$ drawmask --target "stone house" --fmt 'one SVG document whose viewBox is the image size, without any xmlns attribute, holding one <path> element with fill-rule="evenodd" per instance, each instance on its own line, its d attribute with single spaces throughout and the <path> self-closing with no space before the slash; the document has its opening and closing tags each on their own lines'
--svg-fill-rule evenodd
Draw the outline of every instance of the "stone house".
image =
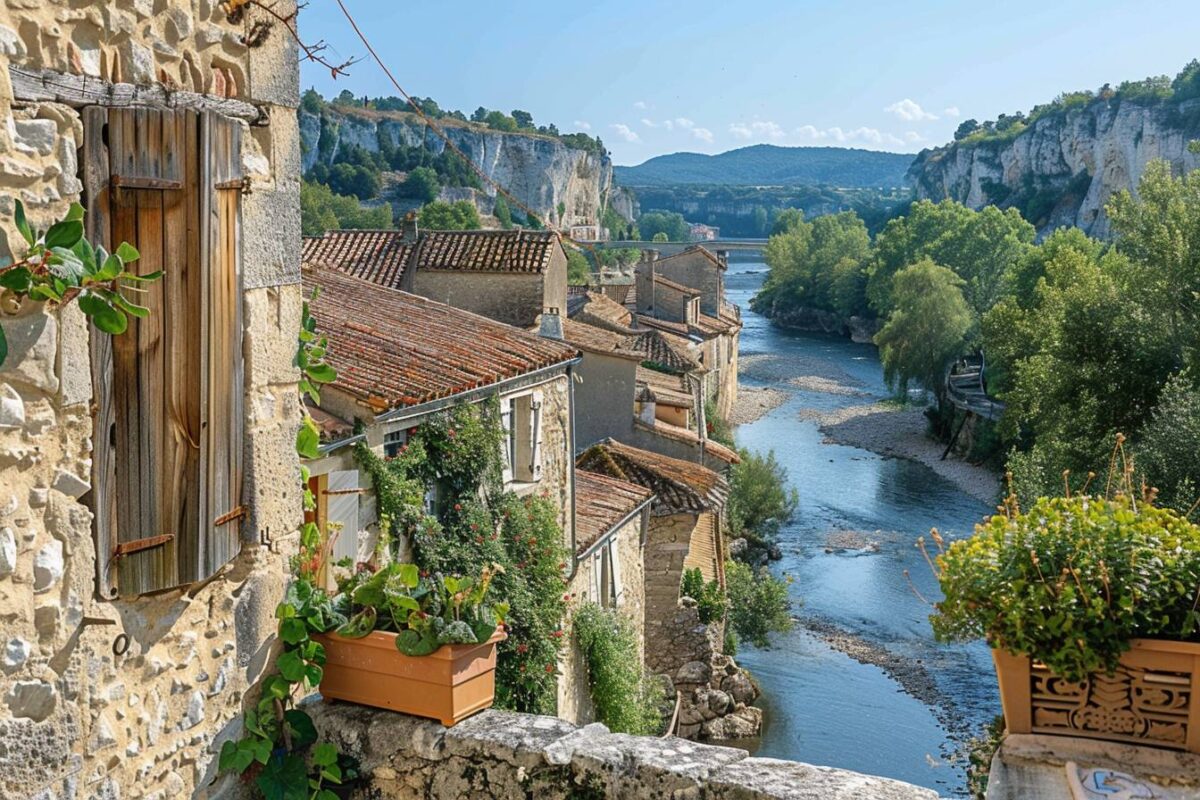
<svg viewBox="0 0 1200 800">
<path fill-rule="evenodd" d="M 572 583 L 575 603 L 590 602 L 603 607 L 615 609 L 629 619 L 636 634 L 639 660 L 643 659 L 645 650 L 644 625 L 645 604 L 644 553 L 653 493 L 644 487 L 584 470 L 576 470 L 576 506 L 577 524 L 576 551 L 577 573 Z M 559 717 L 582 725 L 595 720 L 581 655 L 575 642 L 562 661 L 562 673 L 559 685 Z"/>
<path fill-rule="evenodd" d="M 691 340 L 699 345 L 699 359 L 707 371 L 705 379 L 705 397 L 713 399 L 720 414 L 727 417 L 732 410 L 737 397 L 737 359 L 741 322 L 739 309 L 725 299 L 724 274 L 728 266 L 724 253 L 717 255 L 697 244 L 671 256 L 659 257 L 657 251 L 646 251 L 643 261 L 635 267 L 635 289 L 632 304 L 642 325 L 667 331 Z"/>
<path fill-rule="evenodd" d="M 216 2 L 90 3 L 5 3 L 0 21 L 0 254 L 20 258 L 25 245 L 13 221 L 14 199 L 21 199 L 35 228 L 63 218 L 73 200 L 85 204 L 88 239 L 111 248 L 125 240 L 140 250 L 137 271 L 166 271 L 143 297 L 151 313 L 117 337 L 92 329 L 76 303 L 56 306 L 0 296 L 0 318 L 11 348 L 0 372 L 0 614 L 4 619 L 0 680 L 0 796 L 163 798 L 203 794 L 215 775 L 219 744 L 238 732 L 244 696 L 269 662 L 288 537 L 298 523 L 294 442 L 299 408 L 293 357 L 300 316 L 298 89 L 297 54 L 289 33 L 278 29 L 248 48 L 246 34 L 256 24 L 282 24 L 255 8 L 230 19 Z"/>
<path fill-rule="evenodd" d="M 526 327 L 536 324 L 544 311 L 561 312 L 567 305 L 567 257 L 558 234 L 550 231 L 418 231 L 414 219 L 405 219 L 401 231 L 331 231 L 305 240 L 305 259 L 335 266 L 356 275 L 396 289 L 400 289 L 512 325 Z"/>
</svg>

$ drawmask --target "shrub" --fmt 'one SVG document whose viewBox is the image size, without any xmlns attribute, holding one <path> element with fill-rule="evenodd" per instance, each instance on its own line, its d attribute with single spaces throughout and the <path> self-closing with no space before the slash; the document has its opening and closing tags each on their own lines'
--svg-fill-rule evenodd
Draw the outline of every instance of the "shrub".
<svg viewBox="0 0 1200 800">
<path fill-rule="evenodd" d="M 714 402 L 708 398 L 704 406 L 707 434 L 708 438 L 728 447 L 735 447 L 732 429 L 728 422 L 719 412 Z"/>
<path fill-rule="evenodd" d="M 766 456 L 742 448 L 740 463 L 733 465 L 730 472 L 729 522 L 734 535 L 744 537 L 753 545 L 762 546 L 772 543 L 782 526 L 792 519 L 799 501 L 798 492 L 788 485 L 787 471 L 777 460 L 773 451 L 769 451 Z"/>
<path fill-rule="evenodd" d="M 701 622 L 707 624 L 723 619 L 726 611 L 726 598 L 718 582 L 714 580 L 706 583 L 699 568 L 692 568 L 685 571 L 682 577 L 680 591 L 682 596 L 689 597 L 696 601 Z"/>
<path fill-rule="evenodd" d="M 726 563 L 726 573 L 729 601 L 729 621 L 740 640 L 747 641 L 758 647 L 770 647 L 770 633 L 785 633 L 793 628 L 788 593 L 788 581 L 774 577 L 764 566 L 757 571 L 747 565 L 732 561 Z"/>
<path fill-rule="evenodd" d="M 590 694 L 597 718 L 614 732 L 638 735 L 654 735 L 661 732 L 663 721 L 660 709 L 663 699 L 662 685 L 642 669 L 634 628 L 625 615 L 587 602 L 575 612 L 573 623 L 575 638 L 585 661 Z"/>
<path fill-rule="evenodd" d="M 1200 528 L 1173 512 L 1119 494 L 1112 499 L 1086 495 L 1040 499 L 1024 514 L 1012 499 L 1001 513 L 977 527 L 974 537 L 954 542 L 935 559 L 944 597 L 931 619 L 936 636 L 943 641 L 985 637 L 991 646 L 1040 660 L 1056 673 L 1074 682 L 1097 670 L 1112 672 L 1134 637 L 1200 640 Z"/>
</svg>

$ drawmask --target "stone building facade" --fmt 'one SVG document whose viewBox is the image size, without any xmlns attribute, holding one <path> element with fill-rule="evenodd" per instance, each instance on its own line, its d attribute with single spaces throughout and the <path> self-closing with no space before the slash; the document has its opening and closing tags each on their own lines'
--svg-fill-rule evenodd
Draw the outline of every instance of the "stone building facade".
<svg viewBox="0 0 1200 800">
<path fill-rule="evenodd" d="M 220 744 L 239 731 L 243 699 L 270 660 L 288 539 L 300 520 L 294 442 L 299 410 L 292 358 L 300 315 L 298 89 L 297 54 L 290 35 L 277 26 L 253 48 L 244 38 L 256 23 L 275 22 L 254 8 L 231 20 L 215 2 L 121 0 L 88 4 L 52 1 L 6 3 L 0 15 L 0 252 L 20 258 L 25 244 L 13 223 L 14 199 L 21 199 L 34 227 L 62 218 L 73 200 L 89 207 L 85 223 L 92 240 L 111 247 L 116 233 L 98 214 L 107 206 L 113 220 L 128 218 L 133 203 L 147 224 L 118 234 L 142 251 L 141 270 L 159 264 L 168 274 L 150 294 L 155 316 L 114 339 L 91 329 L 76 304 L 54 307 L 0 296 L 0 321 L 10 340 L 9 358 L 0 369 L 0 617 L 4 618 L 0 679 L 0 796 L 161 798 L 203 795 L 212 790 Z M 102 531 L 114 490 L 99 477 L 127 478 L 137 460 L 105 461 L 98 450 L 111 436 L 102 389 L 92 381 L 107 345 L 144 363 L 148 331 L 171 338 L 180 328 L 162 331 L 161 293 L 173 292 L 188 269 L 218 270 L 229 281 L 225 295 L 204 295 L 229 316 L 209 319 L 228 333 L 220 358 L 199 362 L 210 380 L 231 390 L 217 398 L 242 412 L 198 420 L 183 412 L 172 430 L 227 423 L 196 442 L 202 451 L 230 459 L 226 482 L 199 481 L 222 496 L 234 516 L 212 528 L 221 550 L 197 542 L 198 526 L 163 524 L 174 540 L 113 559 L 150 533 L 129 523 Z M 226 253 L 192 249 L 162 215 L 194 213 L 185 201 L 199 191 L 227 213 L 222 222 L 189 215 Z M 120 122 L 137 138 L 148 130 L 182 135 L 187 142 L 171 165 L 154 149 L 103 130 Z M 143 419 L 125 420 L 118 433 L 134 427 L 154 438 L 169 431 Z M 144 572 L 145 552 L 161 556 L 164 573 Z M 178 180 L 198 167 L 204 157 L 214 170 L 199 180 Z M 131 153 L 146 156 L 133 170 L 115 162 Z M 217 171 L 238 182 L 214 185 Z"/>
</svg>

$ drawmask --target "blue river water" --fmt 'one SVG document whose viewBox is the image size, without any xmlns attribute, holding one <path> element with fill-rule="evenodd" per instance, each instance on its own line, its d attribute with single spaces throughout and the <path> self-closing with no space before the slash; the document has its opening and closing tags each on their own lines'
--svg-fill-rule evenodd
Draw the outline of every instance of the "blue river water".
<svg viewBox="0 0 1200 800">
<path fill-rule="evenodd" d="M 945 796 L 964 796 L 962 745 L 966 737 L 979 731 L 1000 711 L 991 661 L 984 644 L 947 645 L 934 642 L 928 619 L 930 602 L 939 598 L 935 576 L 914 543 L 934 526 L 950 538 L 967 535 L 990 509 L 918 462 L 879 456 L 863 449 L 824 443 L 811 414 L 888 397 L 875 349 L 840 337 L 783 332 L 749 310 L 749 300 L 761 284 L 766 268 L 761 262 L 733 261 L 727 276 L 727 294 L 744 309 L 740 354 L 743 386 L 771 386 L 788 392 L 786 403 L 734 432 L 739 445 L 758 451 L 774 450 L 800 495 L 799 511 L 779 536 L 784 559 L 771 565 L 774 572 L 792 577 L 793 613 L 802 621 L 791 633 L 778 637 L 771 649 L 743 648 L 737 659 L 761 682 L 766 724 L 755 754 L 844 768 L 896 778 L 935 789 Z M 906 691 L 898 680 L 869 657 L 864 664 L 830 645 L 831 637 L 899 658 L 900 669 L 926 677 L 924 691 Z M 806 390 L 787 381 L 808 375 L 855 389 L 852 395 Z"/>
</svg>

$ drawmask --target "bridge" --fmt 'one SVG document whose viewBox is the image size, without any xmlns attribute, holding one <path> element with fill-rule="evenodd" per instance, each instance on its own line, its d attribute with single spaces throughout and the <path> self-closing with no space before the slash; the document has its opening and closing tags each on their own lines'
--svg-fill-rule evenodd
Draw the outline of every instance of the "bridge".
<svg viewBox="0 0 1200 800">
<path fill-rule="evenodd" d="M 630 248 L 642 250 L 658 250 L 662 256 L 674 255 L 694 245 L 700 245 L 713 252 L 721 251 L 734 252 L 738 251 L 753 253 L 761 252 L 769 240 L 763 239 L 723 239 L 689 242 L 618 241 L 579 241 L 582 246 L 598 249 L 623 249 Z"/>
</svg>

